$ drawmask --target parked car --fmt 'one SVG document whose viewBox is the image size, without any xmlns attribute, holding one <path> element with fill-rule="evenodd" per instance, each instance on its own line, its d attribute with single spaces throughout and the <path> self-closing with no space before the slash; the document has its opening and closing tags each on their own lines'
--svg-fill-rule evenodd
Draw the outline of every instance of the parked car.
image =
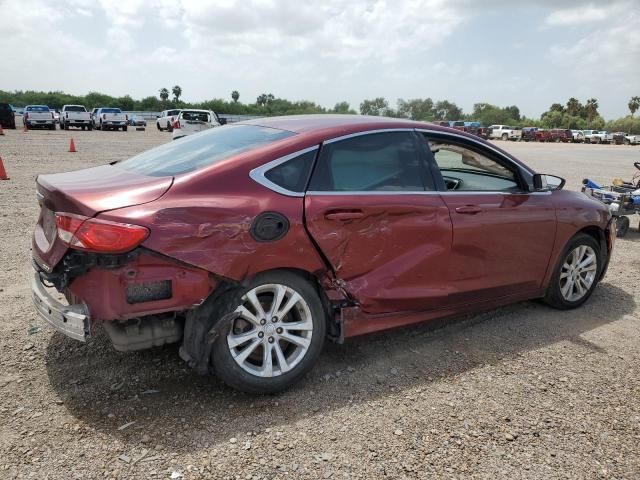
<svg viewBox="0 0 640 480">
<path fill-rule="evenodd" d="M 493 139 L 512 140 L 520 140 L 522 135 L 522 130 L 518 127 L 514 127 L 503 125 L 493 125 L 489 127 L 490 129 L 489 138 Z"/>
<path fill-rule="evenodd" d="M 640 143 L 640 134 L 625 134 L 624 139 L 624 144 L 627 145 L 639 145 Z"/>
<path fill-rule="evenodd" d="M 536 133 L 539 129 L 536 127 L 525 127 L 523 128 L 522 129 L 522 134 L 521 139 L 525 141 L 526 142 L 532 141 L 536 141 Z"/>
<path fill-rule="evenodd" d="M 573 143 L 583 143 L 584 141 L 584 132 L 581 130 L 571 130 L 571 134 Z"/>
<path fill-rule="evenodd" d="M 27 129 L 39 127 L 42 128 L 46 128 L 51 130 L 55 130 L 55 124 L 54 115 L 51 111 L 48 106 L 40 105 L 29 105 L 24 108 L 23 119 L 24 124 Z"/>
<path fill-rule="evenodd" d="M 191 110 L 182 110 L 172 125 L 173 137 L 174 140 L 215 127 L 221 126 L 217 116 L 213 111 L 201 110 L 189 109 Z"/>
<path fill-rule="evenodd" d="M 60 128 L 66 130 L 70 127 L 78 127 L 83 130 L 87 129 L 92 131 L 93 125 L 91 115 L 83 105 L 63 105 L 60 121 Z"/>
<path fill-rule="evenodd" d="M 97 111 L 92 115 L 93 127 L 100 130 L 117 130 L 121 128 L 123 131 L 127 131 L 128 116 L 122 112 L 120 108 L 107 107 L 97 108 Z"/>
<path fill-rule="evenodd" d="M 212 129 L 141 153 L 127 160 L 73 172 L 39 175 L 36 180 L 41 211 L 33 237 L 33 297 L 36 311 L 58 331 L 84 342 L 100 322 L 118 351 L 131 351 L 181 341 L 180 356 L 200 373 L 213 368 L 219 378 L 231 386 L 254 394 L 281 391 L 301 379 L 317 360 L 326 338 L 340 343 L 346 338 L 450 315 L 481 310 L 536 297 L 559 309 L 576 308 L 588 299 L 607 269 L 616 229 L 608 207 L 576 191 L 563 190 L 564 179 L 536 173 L 513 156 L 474 136 L 426 123 L 379 117 L 319 115 L 263 118 Z M 69 300 L 68 306 L 55 299 L 59 291 Z"/>
<path fill-rule="evenodd" d="M 58 110 L 51 110 L 53 114 L 54 118 L 54 122 L 58 124 L 59 124 L 60 120 L 60 114 Z"/>
<path fill-rule="evenodd" d="M 594 130 L 590 138 L 591 138 L 591 143 L 602 144 L 600 143 L 606 144 L 611 143 L 613 140 L 613 135 L 608 133 L 607 131 L 596 131 Z"/>
<path fill-rule="evenodd" d="M 156 121 L 157 129 L 161 131 L 166 130 L 172 133 L 172 126 L 177 118 L 181 111 L 180 109 L 173 109 L 169 110 L 162 111 Z"/>
<path fill-rule="evenodd" d="M 16 129 L 15 118 L 15 114 L 13 109 L 11 105 L 7 103 L 0 103 L 0 124 L 3 128 Z"/>
<path fill-rule="evenodd" d="M 129 120 L 128 122 L 130 126 L 134 126 L 138 130 L 144 130 L 146 127 L 147 123 L 145 119 L 141 116 L 139 115 L 133 114 L 129 116 Z"/>
<path fill-rule="evenodd" d="M 565 143 L 573 140 L 573 135 L 571 130 L 565 129 L 552 129 L 548 130 L 549 134 L 548 141 L 557 143 L 561 142 Z"/>
</svg>

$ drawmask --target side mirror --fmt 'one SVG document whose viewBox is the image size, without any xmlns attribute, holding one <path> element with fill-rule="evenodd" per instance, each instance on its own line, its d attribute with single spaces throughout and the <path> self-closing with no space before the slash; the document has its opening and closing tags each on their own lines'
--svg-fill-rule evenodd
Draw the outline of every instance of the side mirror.
<svg viewBox="0 0 640 480">
<path fill-rule="evenodd" d="M 544 174 L 534 174 L 533 179 L 533 191 L 539 192 L 544 191 L 561 190 L 564 186 L 566 182 L 563 178 L 557 176 Z"/>
<path fill-rule="evenodd" d="M 160 115 L 156 115 L 156 118 L 159 119 L 160 117 Z"/>
<path fill-rule="evenodd" d="M 220 125 L 226 125 L 227 123 L 227 122 L 226 118 L 219 117 L 219 121 Z"/>
</svg>

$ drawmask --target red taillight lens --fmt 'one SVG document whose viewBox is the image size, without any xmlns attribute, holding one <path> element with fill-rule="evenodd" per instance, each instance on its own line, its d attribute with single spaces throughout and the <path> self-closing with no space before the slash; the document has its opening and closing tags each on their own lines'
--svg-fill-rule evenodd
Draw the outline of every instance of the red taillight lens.
<svg viewBox="0 0 640 480">
<path fill-rule="evenodd" d="M 146 227 L 95 219 L 68 213 L 56 213 L 56 222 L 59 238 L 66 244 L 73 248 L 88 251 L 102 253 L 122 253 L 132 250 L 148 237 L 149 231 Z"/>
<path fill-rule="evenodd" d="M 173 125 L 174 130 L 175 129 L 179 129 L 181 128 L 179 120 L 176 120 Z"/>
</svg>

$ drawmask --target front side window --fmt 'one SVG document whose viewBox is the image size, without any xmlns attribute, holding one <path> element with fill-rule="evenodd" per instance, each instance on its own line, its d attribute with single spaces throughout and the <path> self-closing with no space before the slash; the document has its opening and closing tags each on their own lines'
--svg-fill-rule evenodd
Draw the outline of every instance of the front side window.
<svg viewBox="0 0 640 480">
<path fill-rule="evenodd" d="M 320 160 L 309 185 L 309 191 L 332 191 L 355 192 L 380 191 L 423 191 L 424 187 L 421 161 L 412 132 L 399 131 L 361 135 L 323 145 Z"/>
<path fill-rule="evenodd" d="M 517 174 L 510 168 L 476 151 L 461 145 L 438 140 L 428 140 L 430 148 L 445 183 L 447 190 L 452 191 L 490 191 L 513 192 L 520 191 Z"/>
</svg>

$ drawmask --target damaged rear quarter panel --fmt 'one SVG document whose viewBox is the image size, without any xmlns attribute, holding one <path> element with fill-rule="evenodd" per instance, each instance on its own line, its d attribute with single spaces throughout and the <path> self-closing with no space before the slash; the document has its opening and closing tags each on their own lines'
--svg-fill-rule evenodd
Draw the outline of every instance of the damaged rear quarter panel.
<svg viewBox="0 0 640 480">
<path fill-rule="evenodd" d="M 152 231 L 149 238 L 143 243 L 144 247 L 206 270 L 216 275 L 239 282 L 262 271 L 281 268 L 299 269 L 322 276 L 325 268 L 321 258 L 307 235 L 303 223 L 303 198 L 291 197 L 275 193 L 250 179 L 249 172 L 252 168 L 291 152 L 285 147 L 256 150 L 217 164 L 207 169 L 176 177 L 173 186 L 163 197 L 149 204 L 106 212 L 100 218 L 146 226 Z M 257 215 L 268 211 L 281 213 L 290 223 L 288 233 L 282 239 L 266 242 L 258 242 L 251 235 L 251 225 Z"/>
</svg>

